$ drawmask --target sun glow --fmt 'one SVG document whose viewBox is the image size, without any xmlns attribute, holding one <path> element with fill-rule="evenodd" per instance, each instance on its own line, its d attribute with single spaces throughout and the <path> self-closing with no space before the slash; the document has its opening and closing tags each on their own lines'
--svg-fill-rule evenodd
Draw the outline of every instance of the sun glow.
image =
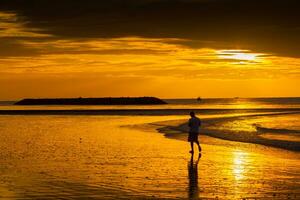
<svg viewBox="0 0 300 200">
<path fill-rule="evenodd" d="M 249 52 L 251 51 L 245 50 L 221 50 L 216 52 L 219 58 L 224 59 L 230 59 L 244 61 L 253 61 L 253 62 L 258 60 L 260 56 L 262 56 L 265 54 L 253 53 Z"/>
<path fill-rule="evenodd" d="M 236 180 L 240 180 L 244 178 L 244 171 L 245 165 L 247 158 L 247 153 L 240 151 L 236 151 L 235 153 L 234 151 L 233 160 L 233 173 Z"/>
<path fill-rule="evenodd" d="M 198 46 L 198 40 L 171 38 L 122 37 L 116 38 L 87 38 L 83 39 L 68 37 L 57 38 L 52 35 L 27 25 L 16 13 L 6 13 L 0 12 L 0 99 L 19 99 L 30 96 L 35 97 L 118 96 L 155 96 L 168 98 L 187 97 L 195 97 L 195 90 L 201 91 L 201 96 L 213 97 L 218 96 L 226 97 L 265 96 L 295 96 L 295 91 L 298 91 L 300 66 L 300 59 L 281 56 L 248 50 L 223 48 L 221 51 L 210 46 Z M 242 103 L 236 108 L 247 108 Z M 176 83 L 176 87 L 172 86 Z"/>
<path fill-rule="evenodd" d="M 232 58 L 239 60 L 255 60 L 256 59 L 256 55 L 254 54 L 247 54 L 243 53 L 239 53 L 232 56 Z"/>
</svg>

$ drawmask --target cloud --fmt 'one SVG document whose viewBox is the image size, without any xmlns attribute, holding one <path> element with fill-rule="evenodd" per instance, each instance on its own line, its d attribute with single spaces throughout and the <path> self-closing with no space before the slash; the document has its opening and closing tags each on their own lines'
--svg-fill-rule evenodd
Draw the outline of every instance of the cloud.
<svg viewBox="0 0 300 200">
<path fill-rule="evenodd" d="M 25 20 L 28 27 L 36 29 L 38 34 L 47 34 L 64 39 L 79 38 L 111 38 L 130 37 L 161 38 L 179 38 L 184 40 L 176 42 L 197 48 L 235 48 L 250 49 L 254 51 L 275 54 L 282 56 L 299 57 L 300 46 L 295 44 L 300 43 L 300 13 L 298 12 L 299 0 L 276 0 L 272 1 L 266 0 L 114 0 L 106 1 L 90 0 L 82 1 L 60 0 L 2 0 L 0 6 L 3 10 L 15 12 Z"/>
<path fill-rule="evenodd" d="M 113 39 L 83 40 L 77 41 L 59 40 L 50 42 L 24 41 L 24 47 L 28 46 L 36 50 L 33 55 L 4 57 L 0 59 L 0 73 L 17 73 L 24 74 L 28 73 L 39 74 L 61 74 L 62 77 L 66 74 L 87 73 L 96 73 L 100 76 L 104 77 L 121 78 L 147 78 L 151 79 L 176 77 L 182 79 L 232 79 L 246 79 L 292 77 L 298 77 L 300 69 L 300 62 L 298 58 L 281 57 L 243 50 L 225 50 L 221 51 L 213 49 L 197 49 L 177 44 L 169 43 L 170 39 L 125 38 L 117 38 Z"/>
<path fill-rule="evenodd" d="M 51 95 L 55 96 L 54 88 L 60 90 L 59 95 L 67 94 L 70 89 L 71 94 L 79 95 L 84 90 L 87 95 L 100 88 L 107 95 L 122 95 L 121 89 L 144 95 L 145 88 L 152 92 L 146 94 L 168 94 L 169 90 L 183 94 L 192 85 L 203 91 L 199 83 L 215 85 L 211 88 L 217 91 L 219 87 L 216 81 L 226 85 L 226 81 L 235 81 L 227 86 L 227 90 L 221 91 L 221 96 L 226 94 L 236 96 L 230 89 L 237 87 L 240 82 L 247 80 L 251 89 L 251 83 L 261 89 L 262 80 L 271 80 L 281 87 L 295 88 L 298 82 L 285 80 L 299 80 L 300 72 L 299 36 L 300 34 L 299 15 L 295 1 L 239 0 L 125 0 L 96 1 L 88 0 L 83 1 L 65 0 L 0 0 L 0 13 L 0 75 L 1 89 L 12 97 L 15 87 L 22 97 L 28 92 L 33 95 L 35 91 L 46 96 L 47 88 L 52 91 Z M 192 89 L 187 95 L 194 95 Z M 174 87 L 175 83 L 182 86 Z"/>
</svg>

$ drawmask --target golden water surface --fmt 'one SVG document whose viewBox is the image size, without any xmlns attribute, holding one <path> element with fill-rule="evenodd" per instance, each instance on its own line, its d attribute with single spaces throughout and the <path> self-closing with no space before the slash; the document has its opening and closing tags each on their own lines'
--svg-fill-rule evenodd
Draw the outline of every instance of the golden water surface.
<svg viewBox="0 0 300 200">
<path fill-rule="evenodd" d="M 235 148 L 223 145 L 202 144 L 203 151 L 202 156 L 198 158 L 198 151 L 191 159 L 188 142 L 166 138 L 154 130 L 131 129 L 126 125 L 139 124 L 174 119 L 181 119 L 185 116 L 160 117 L 130 116 L 0 116 L 0 198 L 7 199 L 54 199 L 58 198 L 71 199 L 77 198 L 100 199 L 113 199 L 117 198 L 132 199 L 155 198 L 182 198 L 186 199 L 209 198 L 231 199 L 252 198 L 272 198 L 282 199 L 287 198 L 296 199 L 300 197 L 300 171 L 299 154 L 276 151 L 278 155 L 267 151 L 257 151 L 253 148 Z"/>
</svg>

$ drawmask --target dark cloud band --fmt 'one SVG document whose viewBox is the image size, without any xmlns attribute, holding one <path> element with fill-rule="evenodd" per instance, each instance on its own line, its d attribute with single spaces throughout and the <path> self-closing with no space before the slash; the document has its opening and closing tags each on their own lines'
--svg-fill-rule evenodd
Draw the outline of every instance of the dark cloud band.
<svg viewBox="0 0 300 200">
<path fill-rule="evenodd" d="M 80 38 L 111 38 L 133 36 L 152 38 L 176 38 L 187 39 L 192 42 L 180 42 L 190 47 L 231 48 L 241 48 L 281 55 L 281 56 L 300 57 L 300 46 L 295 44 L 300 44 L 300 24 L 299 1 L 295 0 L 109 0 L 105 1 L 93 0 L 78 1 L 70 0 L 2 0 L 0 4 L 1 10 L 17 12 L 22 19 L 28 22 L 27 26 L 34 28 L 39 28 L 41 32 L 65 39 Z"/>
</svg>

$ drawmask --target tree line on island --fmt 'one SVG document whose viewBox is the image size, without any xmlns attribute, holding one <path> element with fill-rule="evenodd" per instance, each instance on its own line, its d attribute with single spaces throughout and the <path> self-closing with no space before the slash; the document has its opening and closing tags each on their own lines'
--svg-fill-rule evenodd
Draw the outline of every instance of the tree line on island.
<svg viewBox="0 0 300 200">
<path fill-rule="evenodd" d="M 15 105 L 156 105 L 167 104 L 166 102 L 158 98 L 154 97 L 115 97 L 93 98 L 84 98 L 78 97 L 80 98 L 55 98 L 33 99 L 23 99 L 15 103 Z"/>
</svg>

